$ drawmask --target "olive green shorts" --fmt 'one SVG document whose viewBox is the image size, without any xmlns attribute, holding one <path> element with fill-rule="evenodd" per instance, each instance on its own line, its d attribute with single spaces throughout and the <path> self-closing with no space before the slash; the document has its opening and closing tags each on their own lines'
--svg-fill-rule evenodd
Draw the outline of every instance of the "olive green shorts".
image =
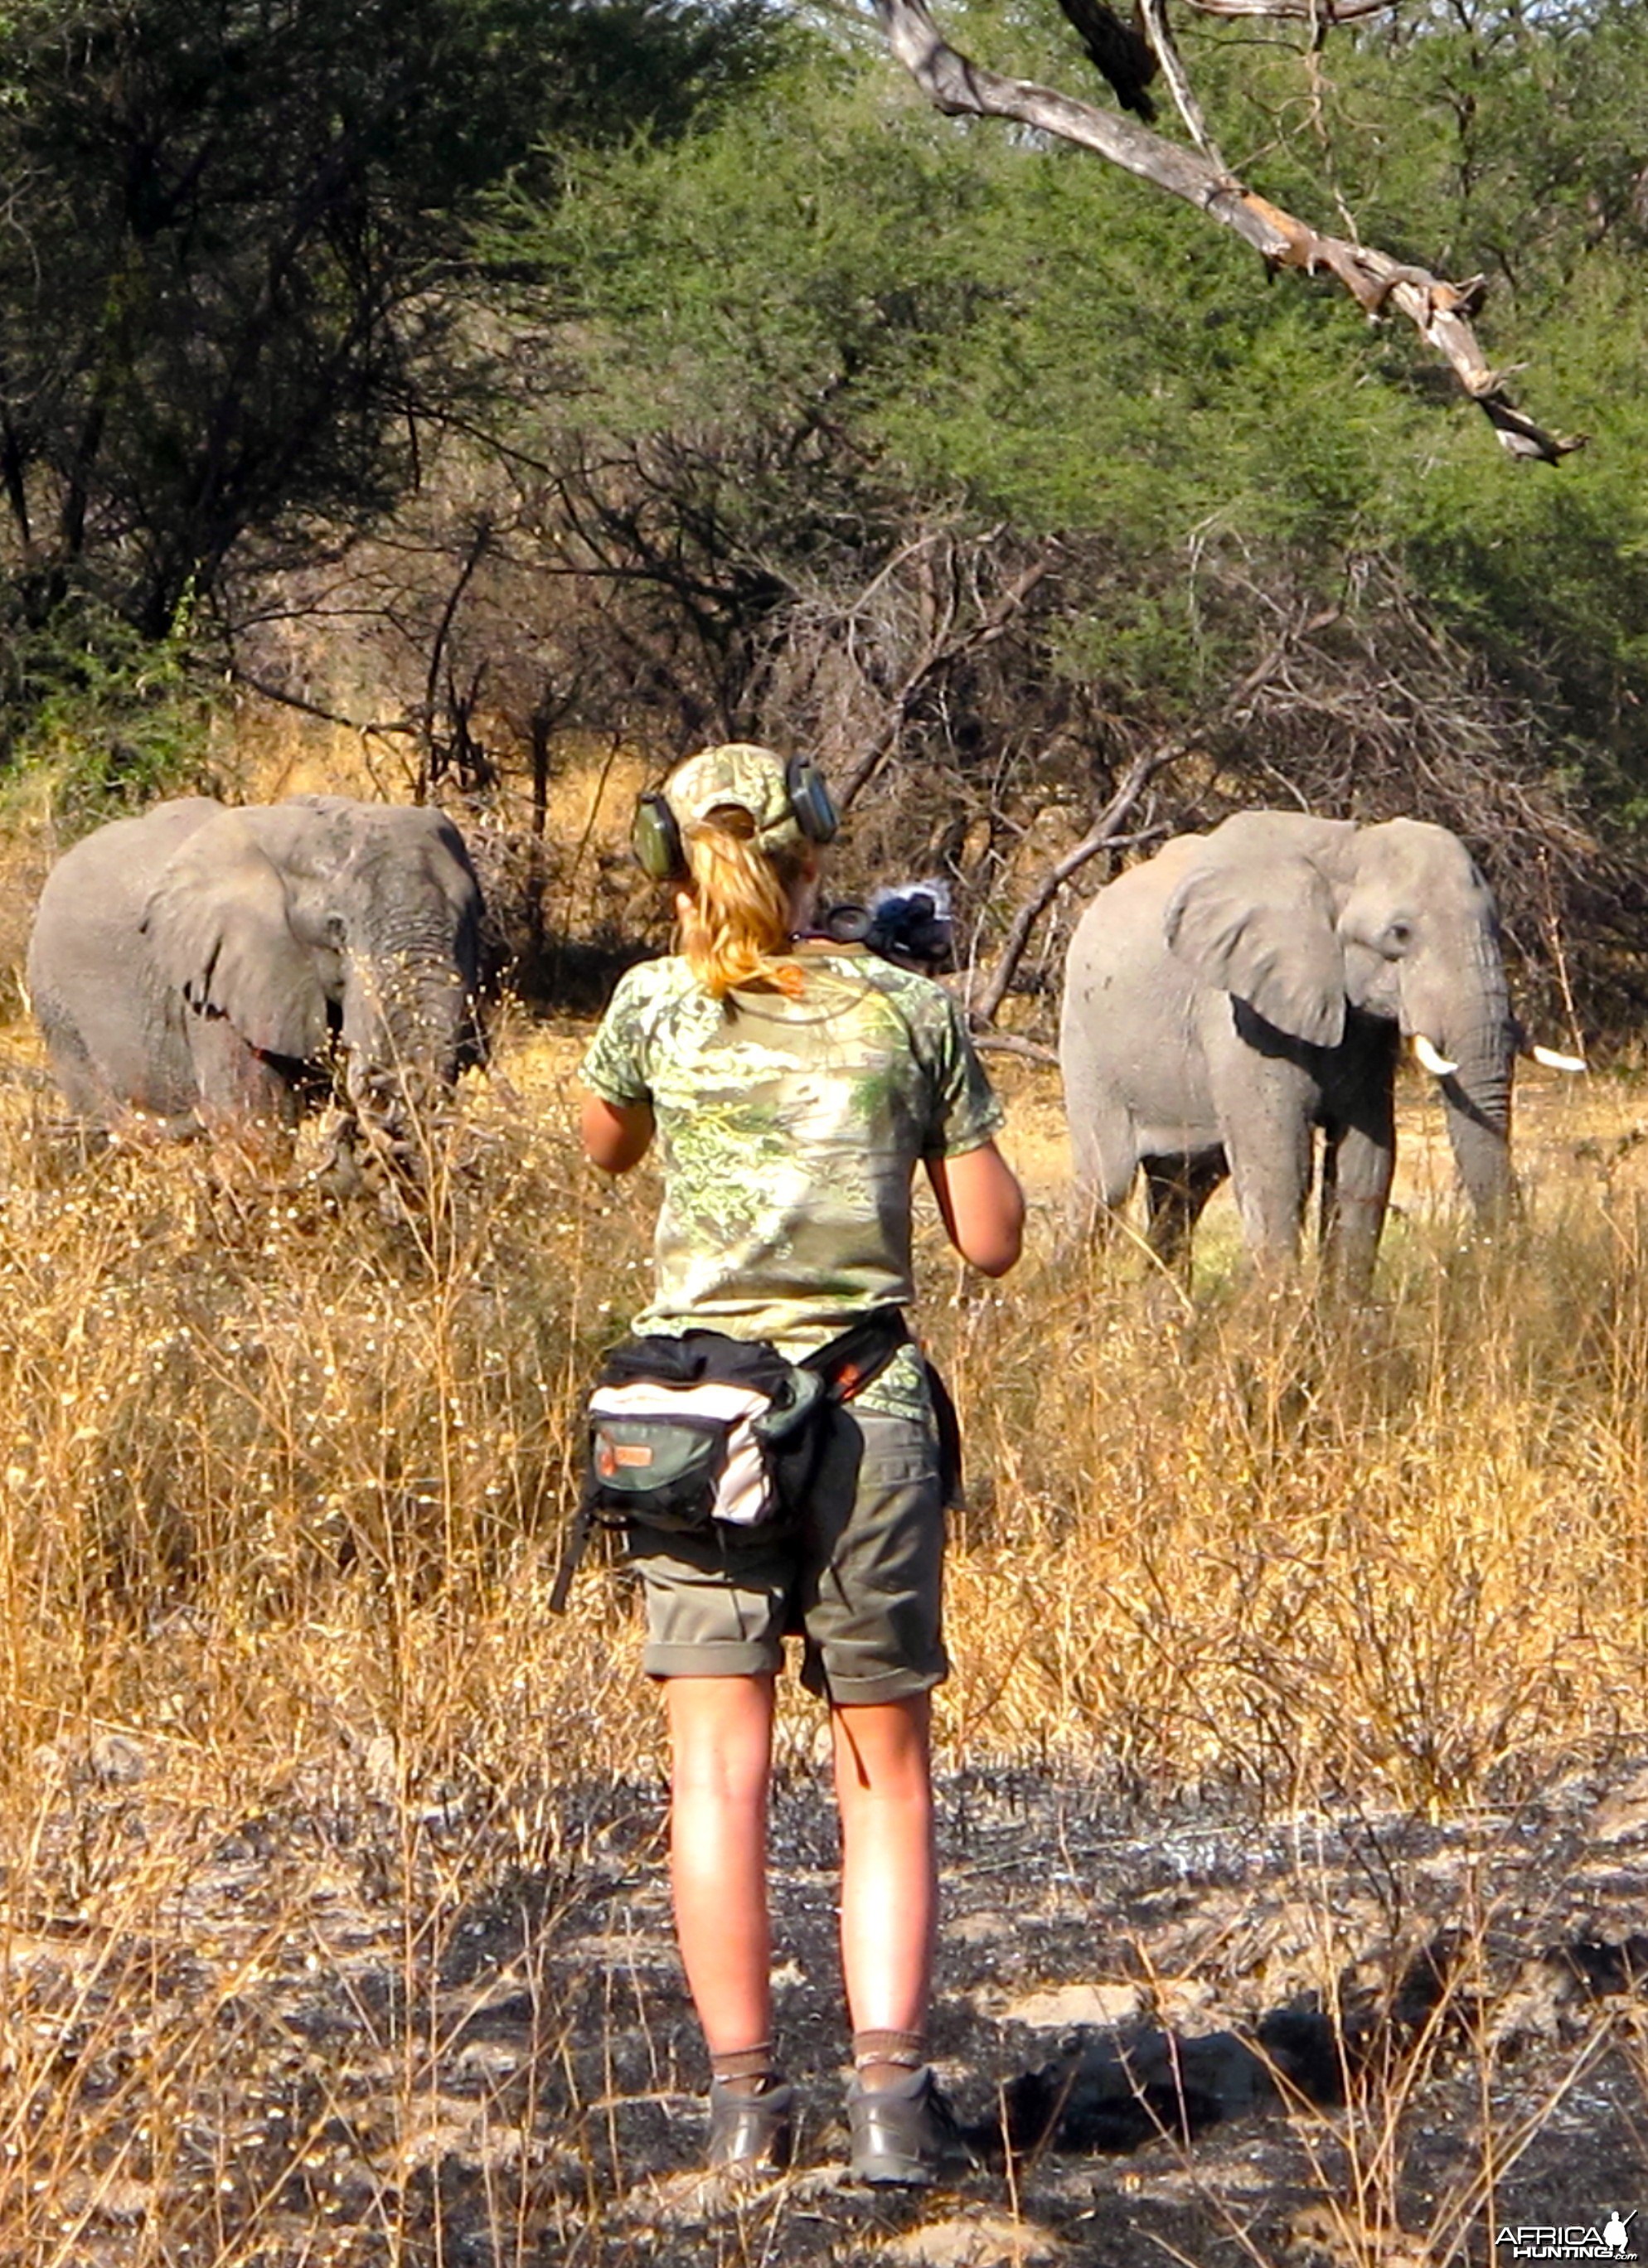
<svg viewBox="0 0 1648 2268">
<path fill-rule="evenodd" d="M 835 1705 L 882 1703 L 930 1690 L 949 1674 L 941 1631 L 941 1584 L 945 1520 L 938 1446 L 932 1428 L 911 1418 L 842 1406 L 835 1411 L 805 1518 L 777 1531 L 719 1531 L 703 1538 L 631 1528 L 627 1555 L 642 1577 L 649 1619 L 644 1667 L 654 1677 L 759 1675 L 781 1669 L 785 1635 L 803 1636 L 802 1683 Z"/>
</svg>

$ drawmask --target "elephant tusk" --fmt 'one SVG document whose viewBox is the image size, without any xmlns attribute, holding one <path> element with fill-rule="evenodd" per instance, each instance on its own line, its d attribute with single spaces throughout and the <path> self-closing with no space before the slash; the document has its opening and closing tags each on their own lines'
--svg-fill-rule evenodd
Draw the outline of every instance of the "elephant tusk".
<svg viewBox="0 0 1648 2268">
<path fill-rule="evenodd" d="M 1579 1073 L 1588 1070 L 1588 1064 L 1584 1057 L 1562 1053 L 1541 1045 L 1531 1046 L 1528 1051 L 1533 1060 L 1545 1067 L 1567 1073 Z"/>
<path fill-rule="evenodd" d="M 1447 1079 L 1458 1071 L 1458 1064 L 1444 1057 L 1430 1039 L 1422 1031 L 1412 1035 L 1411 1044 L 1414 1056 L 1423 1069 L 1438 1079 Z"/>
</svg>

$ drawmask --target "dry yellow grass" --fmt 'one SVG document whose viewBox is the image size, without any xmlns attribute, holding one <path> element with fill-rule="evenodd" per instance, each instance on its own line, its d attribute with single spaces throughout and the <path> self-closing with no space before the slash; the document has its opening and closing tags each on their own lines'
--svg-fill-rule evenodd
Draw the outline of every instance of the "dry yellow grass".
<svg viewBox="0 0 1648 2268">
<path fill-rule="evenodd" d="M 592 1564 L 564 1619 L 547 1612 L 584 1381 L 640 1295 L 651 1218 L 647 1187 L 612 1189 L 573 1160 L 565 1132 L 574 1029 L 507 1038 L 497 1078 L 475 1084 L 431 1202 L 401 1219 L 324 1197 L 285 1155 L 186 1148 L 78 1156 L 26 1087 L 0 1089 L 0 2262 L 10 2267 L 438 2259 L 384 2165 L 416 2166 L 444 2115 L 430 2076 L 454 2006 L 449 1953 L 460 1914 L 528 1883 L 539 1944 L 596 1830 L 588 1791 L 657 1786 L 661 1753 L 627 1589 Z M 1114 1776 L 1137 1789 L 1234 1782 L 1286 1815 L 1348 1790 L 1362 1806 L 1432 1815 L 1521 1797 L 1558 1770 L 1648 1732 L 1648 1299 L 1635 1088 L 1534 1089 L 1524 1114 L 1529 1217 L 1512 1239 L 1482 1249 L 1431 1199 L 1437 1135 L 1416 1103 L 1378 1303 L 1350 1312 L 1298 1292 L 1244 1298 L 1230 1278 L 1231 1234 L 1211 1216 L 1194 1306 L 1125 1245 L 1101 1257 L 1062 1250 L 1063 1137 L 1047 1074 L 1009 1062 L 1012 1149 L 1035 1196 L 1030 1255 L 1004 1286 L 966 1279 L 927 1227 L 925 1329 L 962 1404 L 973 1485 L 953 1554 L 950 1616 L 957 1675 L 940 1697 L 941 1760 Z M 366 1880 L 396 1917 L 404 2017 L 386 2027 L 371 2166 L 332 2148 L 342 2085 L 319 2049 L 260 2014 L 260 1982 L 320 1973 L 346 1992 Z M 564 2167 L 529 2212 L 507 2170 L 525 2114 L 497 2112 L 498 2258 L 559 2259 L 577 2220 L 575 2102 Z M 286 1854 L 239 1900 L 233 1869 L 267 1822 Z M 785 1758 L 811 1756 L 813 1717 L 787 1701 Z M 358 2178 L 384 2202 L 337 2220 L 340 2185 Z"/>
</svg>

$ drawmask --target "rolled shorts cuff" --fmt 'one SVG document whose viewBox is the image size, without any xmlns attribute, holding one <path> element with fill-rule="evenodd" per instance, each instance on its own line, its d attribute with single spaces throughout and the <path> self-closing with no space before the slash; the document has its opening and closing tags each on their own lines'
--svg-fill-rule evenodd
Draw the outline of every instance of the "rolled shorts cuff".
<svg viewBox="0 0 1648 2268">
<path fill-rule="evenodd" d="M 784 1668 L 782 1642 L 774 1638 L 689 1642 L 646 1642 L 643 1653 L 643 1670 L 648 1677 L 662 1680 L 666 1678 L 776 1675 Z"/>
<path fill-rule="evenodd" d="M 873 1705 L 902 1700 L 932 1690 L 947 1680 L 952 1667 L 945 1653 L 923 1668 L 907 1667 L 864 1676 L 829 1675 L 821 1656 L 810 1644 L 806 1650 L 799 1675 L 803 1688 L 835 1706 Z"/>
</svg>

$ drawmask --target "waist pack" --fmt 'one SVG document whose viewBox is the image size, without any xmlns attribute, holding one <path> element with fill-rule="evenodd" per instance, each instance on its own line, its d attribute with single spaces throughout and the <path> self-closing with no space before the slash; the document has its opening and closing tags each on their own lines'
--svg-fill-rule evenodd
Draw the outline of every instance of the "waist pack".
<svg viewBox="0 0 1648 2268">
<path fill-rule="evenodd" d="M 581 1503 L 552 1594 L 551 1607 L 562 1609 L 590 1527 L 641 1525 L 684 1535 L 718 1532 L 730 1543 L 800 1511 L 824 1443 L 823 1413 L 850 1400 L 885 1367 L 910 1336 L 900 1308 L 879 1308 L 800 1362 L 792 1363 L 765 1341 L 739 1341 L 708 1329 L 632 1338 L 610 1350 L 587 1405 L 585 1469 Z"/>
<path fill-rule="evenodd" d="M 624 1361 L 614 1362 L 589 1400 L 586 1495 L 595 1519 L 624 1526 L 634 1519 L 665 1531 L 700 1531 L 714 1520 L 748 1528 L 773 1520 L 786 1492 L 793 1501 L 800 1476 L 791 1474 L 789 1491 L 783 1489 L 784 1468 L 808 1459 L 815 1432 L 809 1423 L 825 1393 L 818 1373 L 763 1359 L 770 1351 L 746 1346 L 721 1360 L 714 1349 L 696 1349 L 698 1378 L 666 1379 L 651 1369 L 656 1359 L 635 1351 L 649 1374 L 626 1377 Z"/>
</svg>

